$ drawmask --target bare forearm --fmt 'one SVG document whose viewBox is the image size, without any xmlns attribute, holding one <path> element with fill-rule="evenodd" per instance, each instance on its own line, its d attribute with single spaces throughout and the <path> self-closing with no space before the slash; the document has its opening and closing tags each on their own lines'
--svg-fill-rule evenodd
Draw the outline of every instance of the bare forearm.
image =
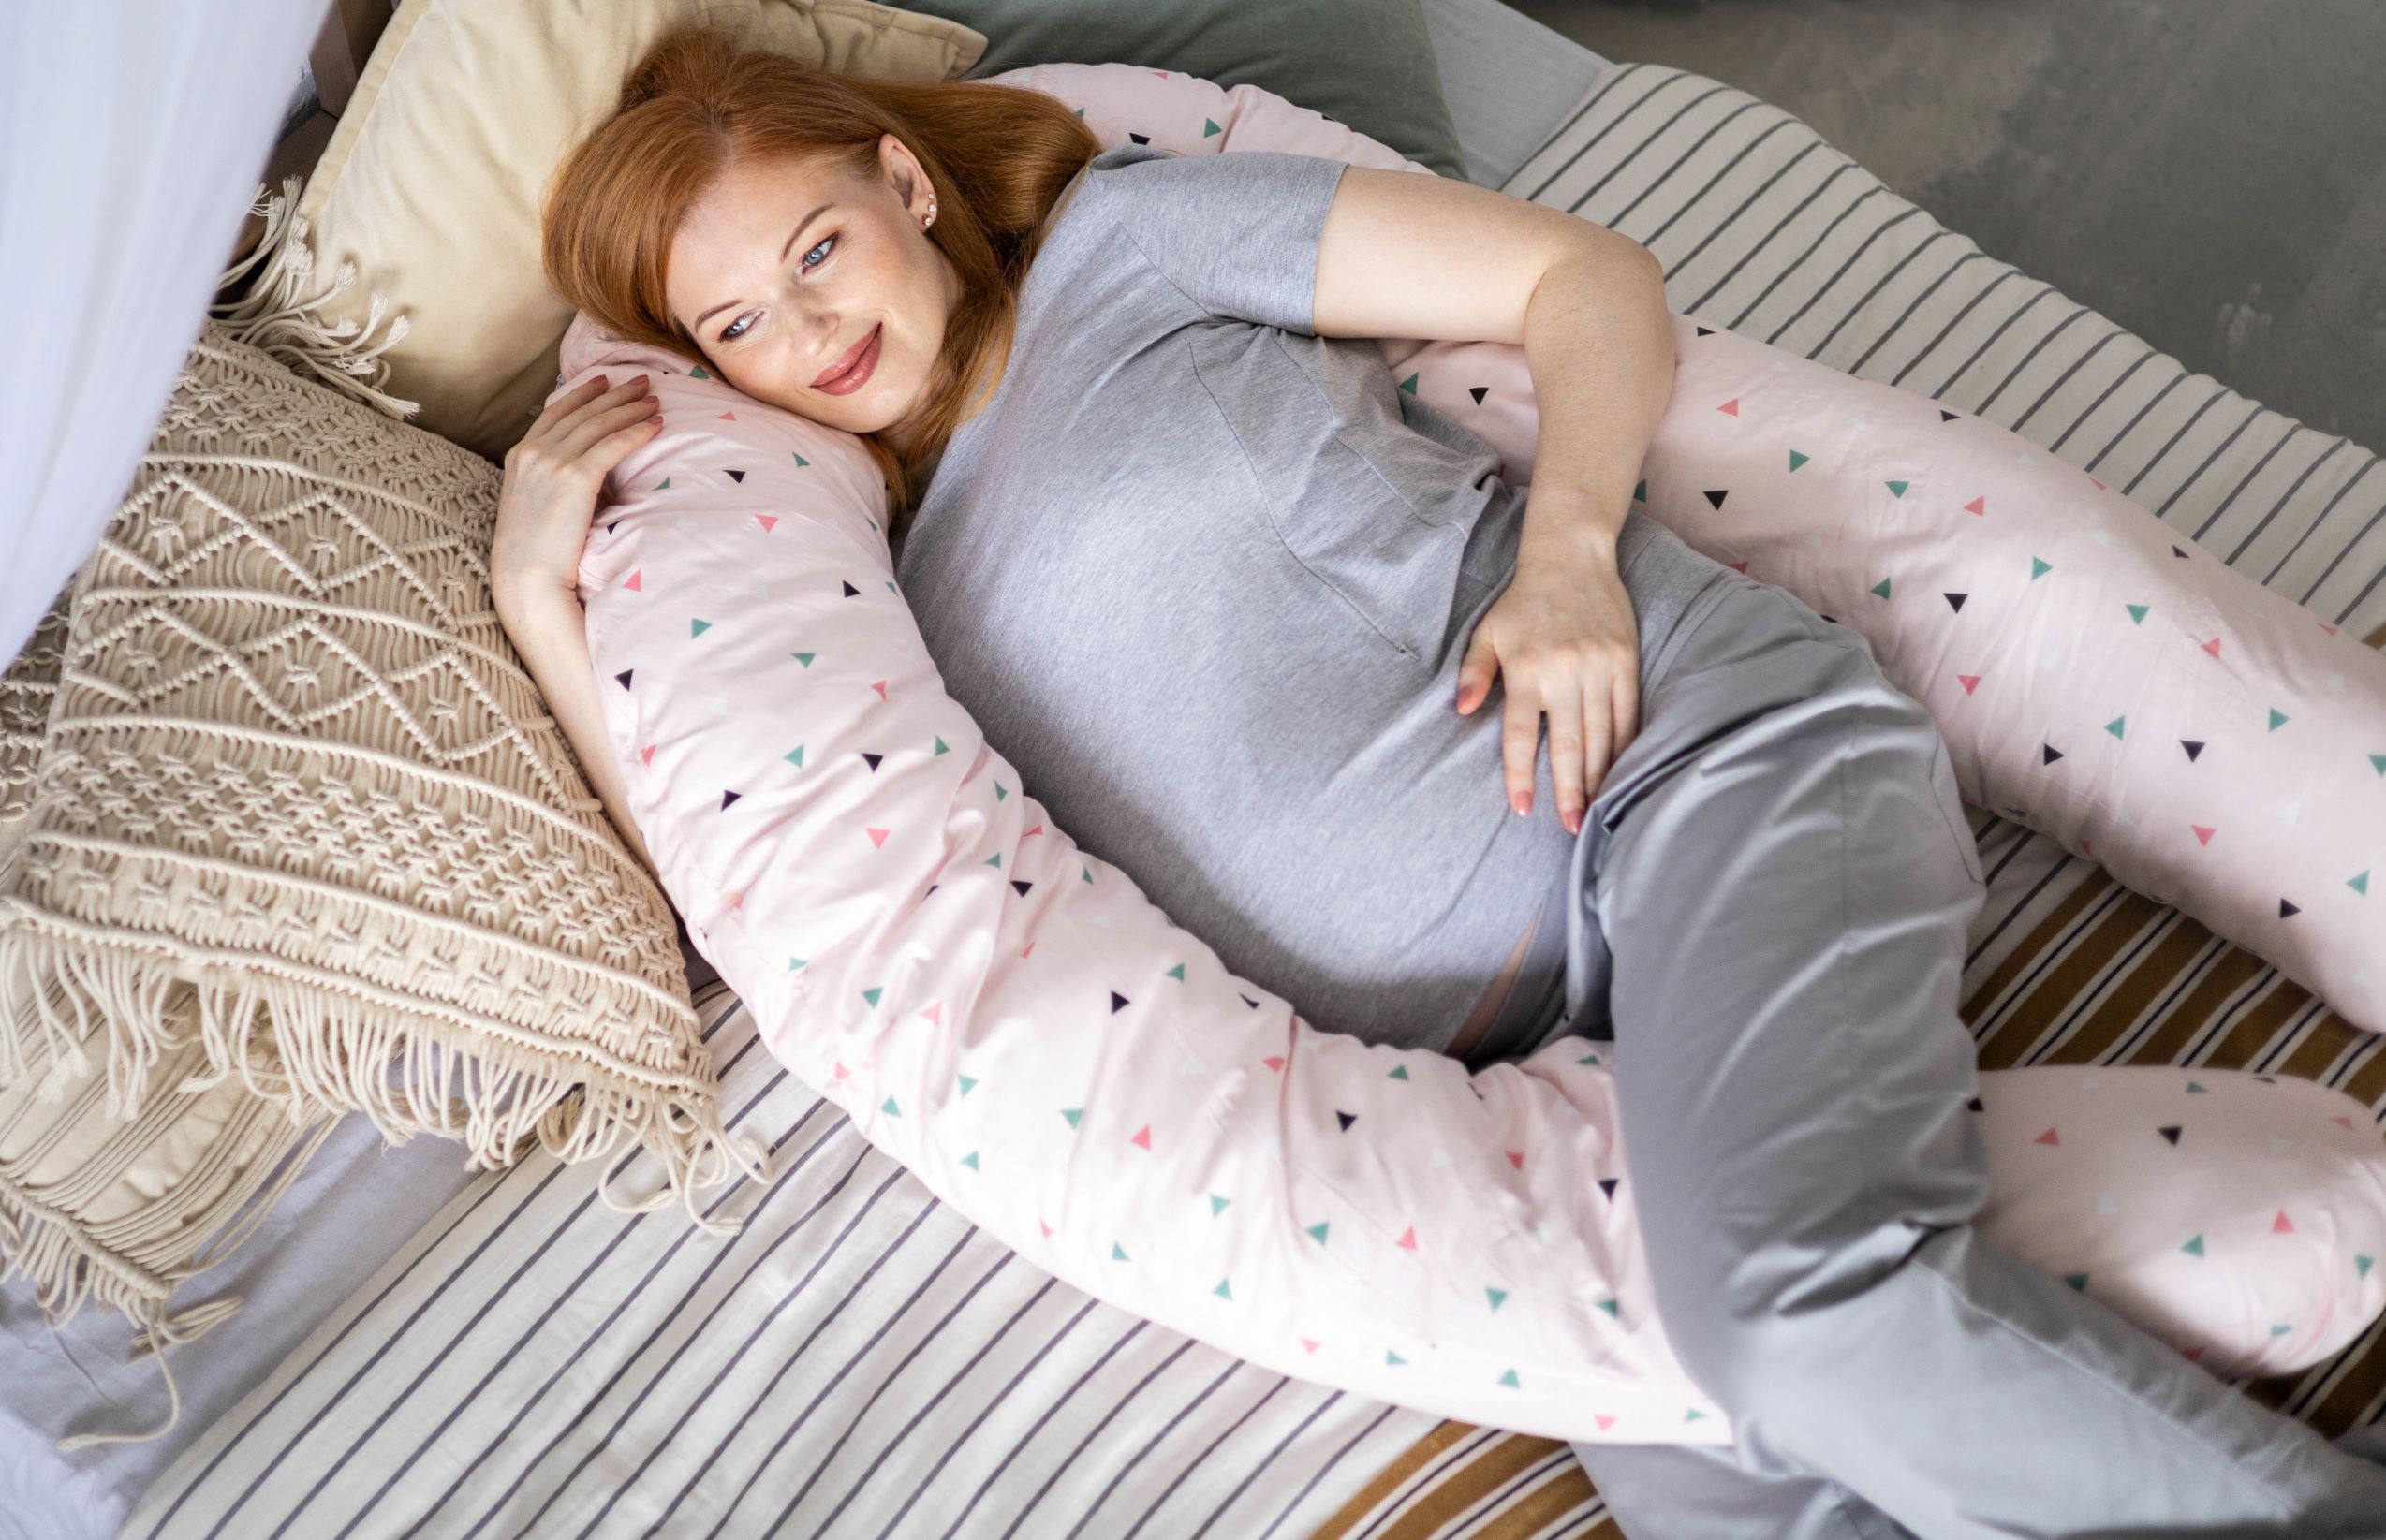
<svg viewBox="0 0 2386 1540">
<path fill-rule="evenodd" d="M 634 854 L 659 879 L 660 874 L 630 814 L 622 772 L 605 735 L 586 638 L 582 607 L 573 595 L 558 587 L 541 585 L 525 592 L 501 592 L 495 604 L 501 622 L 539 687 L 611 821 Z"/>
<path fill-rule="evenodd" d="M 1575 558 L 1588 551 L 1611 557 L 1657 422 L 1671 398 L 1674 370 L 1672 326 L 1659 263 L 1642 247 L 1604 241 L 1585 246 L 1580 257 L 1553 265 L 1536 286 L 1526 311 L 1524 343 L 1539 414 L 1536 462 L 1519 548 L 1519 563 L 1549 556 Z"/>
</svg>

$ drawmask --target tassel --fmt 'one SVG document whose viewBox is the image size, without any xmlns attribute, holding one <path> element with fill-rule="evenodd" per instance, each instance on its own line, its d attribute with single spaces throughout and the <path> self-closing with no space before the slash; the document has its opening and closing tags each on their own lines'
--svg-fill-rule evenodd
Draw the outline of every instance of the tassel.
<svg viewBox="0 0 2386 1540">
<path fill-rule="evenodd" d="M 361 329 L 352 316 L 331 323 L 313 315 L 355 282 L 355 265 L 342 262 L 328 291 L 305 300 L 314 273 L 314 254 L 304 242 L 308 223 L 295 213 L 302 182 L 292 175 L 270 199 L 263 183 L 258 185 L 248 213 L 265 218 L 267 227 L 255 252 L 220 274 L 217 294 L 262 261 L 243 298 L 212 303 L 209 312 L 228 327 L 230 339 L 258 347 L 296 371 L 311 374 L 335 389 L 403 420 L 420 410 L 420 403 L 394 398 L 380 389 L 389 376 L 389 364 L 378 356 L 407 335 L 409 321 L 404 316 L 391 317 L 385 337 L 367 347 L 366 341 L 388 315 L 389 301 L 376 293 Z"/>
</svg>

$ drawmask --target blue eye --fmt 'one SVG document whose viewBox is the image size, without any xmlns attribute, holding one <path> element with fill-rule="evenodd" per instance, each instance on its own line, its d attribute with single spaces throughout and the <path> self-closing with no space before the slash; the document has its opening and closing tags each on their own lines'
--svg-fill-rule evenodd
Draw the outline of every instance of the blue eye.
<svg viewBox="0 0 2386 1540">
<path fill-rule="evenodd" d="M 812 271 L 821 264 L 810 260 L 814 256 L 821 254 L 832 247 L 838 239 L 833 233 L 805 252 L 799 265 L 805 271 Z M 729 342 L 739 340 L 750 328 L 743 325 L 747 319 L 747 315 L 742 315 L 719 334 L 719 341 Z"/>
</svg>

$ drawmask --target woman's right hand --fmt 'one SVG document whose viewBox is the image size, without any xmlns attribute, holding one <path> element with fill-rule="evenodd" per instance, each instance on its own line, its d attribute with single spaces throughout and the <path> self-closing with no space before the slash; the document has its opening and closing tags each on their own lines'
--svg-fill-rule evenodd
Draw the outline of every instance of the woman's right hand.
<svg viewBox="0 0 2386 1540">
<path fill-rule="evenodd" d="M 661 426 L 657 397 L 644 393 L 649 375 L 641 374 L 611 389 L 602 374 L 549 404 L 526 435 L 508 451 L 491 556 L 492 584 L 501 609 L 544 588 L 558 588 L 577 598 L 578 569 L 606 476 L 630 450 L 649 441 Z"/>
</svg>

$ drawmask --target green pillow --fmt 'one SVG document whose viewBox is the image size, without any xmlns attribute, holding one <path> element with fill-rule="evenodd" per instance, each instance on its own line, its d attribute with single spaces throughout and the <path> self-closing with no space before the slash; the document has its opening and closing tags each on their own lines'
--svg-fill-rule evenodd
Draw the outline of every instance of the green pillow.
<svg viewBox="0 0 2386 1540">
<path fill-rule="evenodd" d="M 974 79 L 1032 65 L 1053 63 L 1125 63 L 1182 71 L 1227 87 L 1249 83 L 1319 112 L 1451 178 L 1468 180 L 1462 151 L 1444 96 L 1420 0 L 891 0 L 896 7 L 937 16 L 970 27 L 989 38 L 985 54 L 964 78 Z"/>
</svg>

